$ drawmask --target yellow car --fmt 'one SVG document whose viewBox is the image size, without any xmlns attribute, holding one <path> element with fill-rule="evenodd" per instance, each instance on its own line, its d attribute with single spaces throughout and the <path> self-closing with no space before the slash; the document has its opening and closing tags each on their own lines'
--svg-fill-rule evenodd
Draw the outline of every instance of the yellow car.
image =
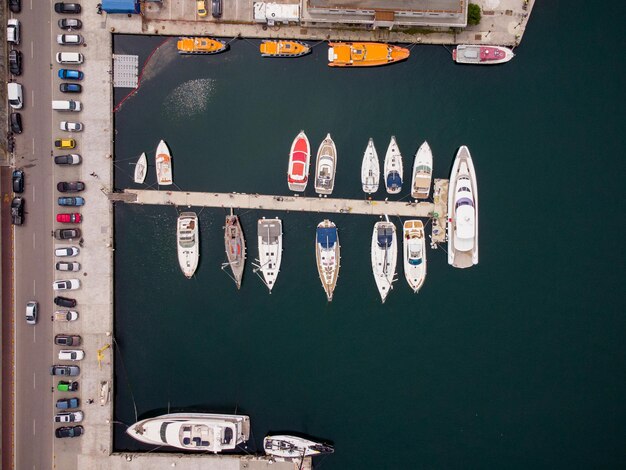
<svg viewBox="0 0 626 470">
<path fill-rule="evenodd" d="M 204 0 L 197 0 L 197 13 L 199 17 L 203 17 L 207 16 L 206 1 Z"/>
<path fill-rule="evenodd" d="M 70 138 L 63 138 L 59 139 L 56 139 L 54 142 L 55 148 L 60 149 L 74 149 L 76 146 L 76 142 L 74 139 Z"/>
</svg>

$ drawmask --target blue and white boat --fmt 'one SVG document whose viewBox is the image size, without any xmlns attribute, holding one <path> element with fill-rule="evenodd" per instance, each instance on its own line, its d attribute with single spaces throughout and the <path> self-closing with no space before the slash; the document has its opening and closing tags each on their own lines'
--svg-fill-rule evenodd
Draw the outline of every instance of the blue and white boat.
<svg viewBox="0 0 626 470">
<path fill-rule="evenodd" d="M 386 221 L 380 221 L 375 224 L 373 231 L 371 245 L 371 260 L 374 277 L 383 303 L 393 286 L 392 285 L 395 279 L 395 274 L 397 259 L 397 238 L 395 225 L 389 221 L 386 216 Z"/>
<path fill-rule="evenodd" d="M 400 192 L 402 188 L 403 174 L 403 169 L 402 156 L 394 136 L 392 136 L 385 156 L 384 165 L 385 184 L 387 192 L 390 194 L 396 194 Z"/>
<path fill-rule="evenodd" d="M 332 301 L 333 293 L 337 282 L 340 266 L 340 248 L 337 229 L 334 223 L 326 219 L 318 224 L 316 231 L 316 258 L 319 276 L 327 296 L 328 302 Z"/>
</svg>

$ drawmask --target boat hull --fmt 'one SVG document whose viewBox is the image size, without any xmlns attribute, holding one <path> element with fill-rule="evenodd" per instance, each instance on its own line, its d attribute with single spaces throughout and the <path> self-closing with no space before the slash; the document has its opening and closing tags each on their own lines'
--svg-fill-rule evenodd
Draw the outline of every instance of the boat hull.
<svg viewBox="0 0 626 470">
<path fill-rule="evenodd" d="M 257 225 L 258 233 L 259 269 L 262 274 L 264 283 L 268 288 L 271 293 L 279 274 L 282 257 L 282 221 L 277 218 L 273 219 L 260 219 Z"/>
<path fill-rule="evenodd" d="M 370 138 L 362 160 L 361 175 L 362 188 L 365 193 L 370 194 L 377 192 L 379 187 L 380 177 L 380 165 L 377 152 L 376 151 L 373 139 Z"/>
<path fill-rule="evenodd" d="M 458 45 L 453 51 L 453 60 L 457 63 L 462 64 L 485 65 L 495 65 L 505 63 L 511 60 L 515 55 L 512 50 L 506 47 L 498 46 L 464 45 Z"/>
<path fill-rule="evenodd" d="M 310 53 L 311 49 L 308 45 L 300 41 L 284 40 L 263 40 L 260 45 L 260 52 L 262 57 L 271 58 L 292 58 L 301 57 Z"/>
<path fill-rule="evenodd" d="M 264 437 L 263 446 L 266 454 L 287 459 L 301 459 L 304 457 L 309 457 L 324 454 L 329 454 L 334 452 L 334 448 L 330 445 L 321 443 L 295 436 L 285 435 L 272 435 Z"/>
<path fill-rule="evenodd" d="M 316 259 L 319 277 L 329 302 L 332 301 L 334 290 L 336 286 L 340 267 L 340 247 L 337 228 L 334 223 L 328 220 L 324 220 L 317 226 L 316 235 Z"/>
<path fill-rule="evenodd" d="M 425 280 L 427 267 L 426 246 L 425 234 L 423 224 L 420 220 L 406 220 L 403 225 L 403 248 L 404 270 L 406 281 L 416 294 L 422 286 Z"/>
<path fill-rule="evenodd" d="M 328 195 L 332 194 L 334 188 L 336 168 L 337 158 L 337 153 L 335 144 L 329 133 L 321 143 L 317 153 L 315 177 L 315 190 L 317 194 Z"/>
<path fill-rule="evenodd" d="M 395 276 L 397 260 L 397 239 L 395 225 L 388 221 L 380 221 L 375 224 L 373 231 L 371 245 L 371 259 L 372 269 L 377 287 L 383 303 L 393 287 Z"/>
<path fill-rule="evenodd" d="M 157 181 L 158 185 L 164 186 L 165 185 L 170 185 L 173 183 L 172 166 L 172 158 L 167 144 L 162 139 L 157 147 L 155 161 L 156 165 Z"/>
<path fill-rule="evenodd" d="M 386 153 L 384 163 L 385 185 L 388 194 L 396 194 L 400 192 L 402 188 L 403 178 L 403 166 L 402 157 L 394 136 L 392 136 Z"/>
<path fill-rule="evenodd" d="M 433 162 L 433 158 L 431 149 L 428 143 L 424 142 L 418 150 L 415 156 L 412 174 L 411 192 L 411 196 L 416 199 L 427 199 L 430 194 L 430 190 L 432 182 Z"/>
<path fill-rule="evenodd" d="M 232 215 L 226 216 L 225 227 L 225 250 L 229 266 L 230 266 L 237 288 L 240 289 L 245 266 L 246 252 L 246 247 L 244 234 L 238 216 Z"/>
<path fill-rule="evenodd" d="M 137 162 L 135 167 L 134 174 L 134 182 L 138 184 L 144 183 L 146 177 L 147 169 L 147 161 L 146 154 L 142 153 Z"/>
<path fill-rule="evenodd" d="M 298 192 L 304 192 L 307 187 L 310 162 L 310 146 L 309 141 L 304 131 L 301 131 L 294 140 L 291 147 L 287 176 L 289 189 Z"/>
<path fill-rule="evenodd" d="M 368 42 L 330 42 L 328 53 L 329 66 L 334 67 L 369 67 L 386 65 L 405 60 L 409 57 L 410 53 L 408 49 L 389 44 Z"/>
<path fill-rule="evenodd" d="M 199 243 L 198 216 L 193 212 L 182 212 L 177 221 L 177 253 L 180 268 L 184 275 L 189 279 L 193 276 L 197 268 L 199 260 Z"/>
</svg>

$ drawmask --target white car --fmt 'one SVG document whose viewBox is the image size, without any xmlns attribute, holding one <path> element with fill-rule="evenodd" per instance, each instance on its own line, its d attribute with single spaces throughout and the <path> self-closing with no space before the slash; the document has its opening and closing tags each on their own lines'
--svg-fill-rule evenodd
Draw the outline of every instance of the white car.
<svg viewBox="0 0 626 470">
<path fill-rule="evenodd" d="M 56 270 L 61 271 L 78 271 L 82 268 L 81 267 L 80 263 L 76 262 L 57 262 L 56 265 Z"/>
<path fill-rule="evenodd" d="M 73 132 L 79 132 L 83 130 L 83 124 L 80 122 L 75 122 L 61 121 L 60 124 L 60 129 L 64 131 Z"/>
<path fill-rule="evenodd" d="M 57 291 L 64 290 L 75 290 L 80 288 L 80 279 L 70 279 L 68 280 L 61 280 L 53 282 L 53 290 Z"/>
<path fill-rule="evenodd" d="M 7 27 L 7 41 L 16 45 L 20 45 L 20 24 L 19 20 L 13 18 L 8 20 Z"/>
<path fill-rule="evenodd" d="M 74 412 L 65 412 L 57 413 L 54 417 L 54 422 L 57 423 L 73 423 L 71 422 L 77 423 L 82 421 L 84 417 L 83 411 L 76 411 Z"/>
<path fill-rule="evenodd" d="M 26 320 L 27 324 L 29 324 L 33 325 L 37 323 L 38 315 L 38 302 L 34 301 L 29 301 L 26 306 Z"/>
<path fill-rule="evenodd" d="M 80 251 L 78 247 L 72 246 L 68 247 L 58 248 L 55 249 L 55 256 L 60 257 L 73 257 L 78 255 Z"/>
<path fill-rule="evenodd" d="M 57 37 L 57 43 L 61 45 L 79 45 L 83 43 L 83 37 L 79 34 L 58 34 Z"/>
<path fill-rule="evenodd" d="M 53 321 L 64 321 L 62 322 L 74 321 L 78 319 L 79 315 L 77 311 L 71 310 L 57 310 L 52 317 Z"/>
<path fill-rule="evenodd" d="M 79 349 L 70 349 L 68 350 L 60 350 L 58 354 L 58 359 L 60 360 L 79 361 L 84 359 L 84 351 Z"/>
</svg>

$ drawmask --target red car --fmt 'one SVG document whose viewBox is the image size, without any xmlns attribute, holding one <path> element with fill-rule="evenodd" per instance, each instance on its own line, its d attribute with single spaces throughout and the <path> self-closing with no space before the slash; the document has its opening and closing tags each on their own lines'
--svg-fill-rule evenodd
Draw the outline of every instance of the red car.
<svg viewBox="0 0 626 470">
<path fill-rule="evenodd" d="M 80 213 L 59 213 L 61 214 L 57 214 L 56 218 L 57 222 L 62 223 L 80 223 L 82 219 Z"/>
</svg>

